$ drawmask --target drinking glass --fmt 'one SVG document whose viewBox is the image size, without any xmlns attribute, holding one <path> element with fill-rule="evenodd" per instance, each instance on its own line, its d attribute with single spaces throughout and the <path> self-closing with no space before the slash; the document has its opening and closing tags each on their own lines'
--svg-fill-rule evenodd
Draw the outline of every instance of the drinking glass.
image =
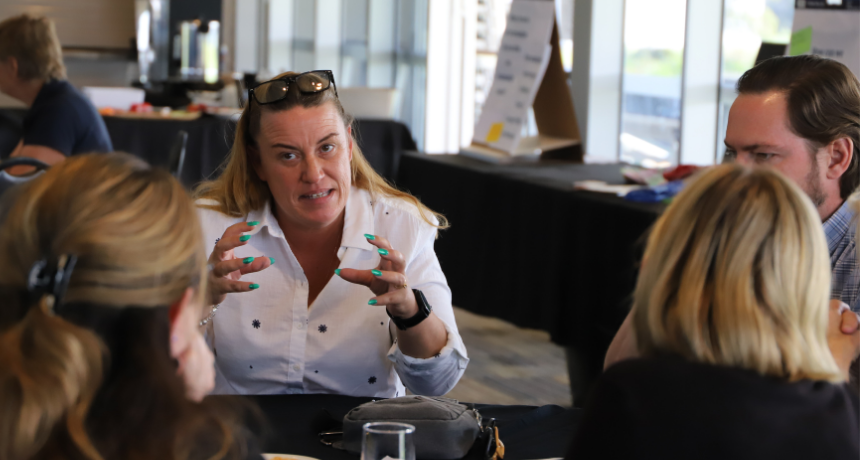
<svg viewBox="0 0 860 460">
<path fill-rule="evenodd" d="M 361 460 L 415 460 L 415 452 L 412 437 L 416 427 L 408 424 L 391 422 L 373 422 L 363 425 L 362 449 Z"/>
</svg>

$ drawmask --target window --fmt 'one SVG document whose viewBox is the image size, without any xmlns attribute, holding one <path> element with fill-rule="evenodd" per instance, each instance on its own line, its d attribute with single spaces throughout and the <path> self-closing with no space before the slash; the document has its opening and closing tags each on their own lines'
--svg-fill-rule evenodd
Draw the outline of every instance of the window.
<svg viewBox="0 0 860 460">
<path fill-rule="evenodd" d="M 624 54 L 621 103 L 620 156 L 621 161 L 653 168 L 664 168 L 677 163 L 679 151 L 683 59 L 684 53 L 686 0 L 626 0 L 624 16 Z"/>
<path fill-rule="evenodd" d="M 724 141 L 729 111 L 736 97 L 736 83 L 743 73 L 754 66 L 762 43 L 785 45 L 789 44 L 794 13 L 794 0 L 725 0 L 724 10 L 721 66 L 718 139 L 717 148 L 717 158 L 723 158 L 725 151 Z"/>
<path fill-rule="evenodd" d="M 397 88 L 398 92 L 396 106 L 399 111 L 396 118 L 408 126 L 420 149 L 424 138 L 424 106 L 426 82 L 427 22 L 428 0 L 259 0 L 263 12 L 258 23 L 250 23 L 263 31 L 264 43 L 261 51 L 265 58 L 257 69 L 263 78 L 287 71 L 301 72 L 317 69 L 332 69 L 339 88 L 358 87 Z M 247 28 L 237 31 L 238 37 L 255 32 Z"/>
</svg>

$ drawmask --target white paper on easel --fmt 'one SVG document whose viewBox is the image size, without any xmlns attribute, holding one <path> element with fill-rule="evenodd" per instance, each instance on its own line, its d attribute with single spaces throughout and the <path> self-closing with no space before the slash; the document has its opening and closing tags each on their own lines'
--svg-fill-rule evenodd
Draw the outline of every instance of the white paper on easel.
<svg viewBox="0 0 860 460">
<path fill-rule="evenodd" d="M 526 123 L 529 109 L 532 105 L 548 65 L 552 48 L 550 41 L 555 19 L 554 3 L 548 1 L 516 0 L 512 2 L 507 25 L 500 48 L 494 81 L 475 129 L 474 142 L 508 152 L 513 153 L 519 143 L 522 126 Z"/>
<path fill-rule="evenodd" d="M 860 76 L 860 7 L 854 2 L 847 2 L 838 9 L 822 1 L 806 1 L 803 7 L 798 6 L 795 11 L 792 30 L 792 41 L 787 51 L 789 55 L 812 54 L 836 60 L 844 64 L 856 75 Z"/>
</svg>

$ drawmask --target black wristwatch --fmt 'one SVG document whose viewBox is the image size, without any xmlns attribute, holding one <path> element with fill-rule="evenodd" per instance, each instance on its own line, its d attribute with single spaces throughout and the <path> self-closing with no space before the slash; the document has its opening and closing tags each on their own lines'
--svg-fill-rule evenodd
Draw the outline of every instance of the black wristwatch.
<svg viewBox="0 0 860 460">
<path fill-rule="evenodd" d="M 393 316 L 386 308 L 386 311 L 388 315 L 399 330 L 406 330 L 419 324 L 430 315 L 432 308 L 421 291 L 417 289 L 411 289 L 415 297 L 418 308 L 418 312 L 412 317 L 405 319 Z"/>
</svg>

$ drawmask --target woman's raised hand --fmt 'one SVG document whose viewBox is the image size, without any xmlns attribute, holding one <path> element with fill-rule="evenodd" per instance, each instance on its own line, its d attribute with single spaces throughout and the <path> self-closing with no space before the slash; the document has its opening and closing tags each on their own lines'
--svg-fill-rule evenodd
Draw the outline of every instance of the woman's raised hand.
<svg viewBox="0 0 860 460">
<path fill-rule="evenodd" d="M 403 255 L 398 251 L 392 248 L 387 239 L 379 236 L 366 234 L 365 236 L 370 244 L 376 246 L 381 258 L 379 266 L 372 270 L 359 270 L 346 268 L 336 270 L 336 274 L 345 280 L 354 283 L 366 286 L 377 296 L 369 300 L 368 304 L 386 306 L 392 316 L 407 318 L 415 315 L 419 311 L 414 294 L 408 287 L 408 282 L 405 272 L 406 265 Z"/>
<path fill-rule="evenodd" d="M 209 292 L 211 304 L 221 304 L 228 293 L 247 292 L 260 288 L 258 284 L 240 281 L 242 275 L 261 271 L 274 264 L 274 259 L 267 257 L 246 258 L 240 259 L 234 258 L 234 249 L 246 245 L 252 236 L 243 234 L 254 229 L 258 222 L 240 222 L 227 228 L 215 247 L 209 258 Z"/>
</svg>

